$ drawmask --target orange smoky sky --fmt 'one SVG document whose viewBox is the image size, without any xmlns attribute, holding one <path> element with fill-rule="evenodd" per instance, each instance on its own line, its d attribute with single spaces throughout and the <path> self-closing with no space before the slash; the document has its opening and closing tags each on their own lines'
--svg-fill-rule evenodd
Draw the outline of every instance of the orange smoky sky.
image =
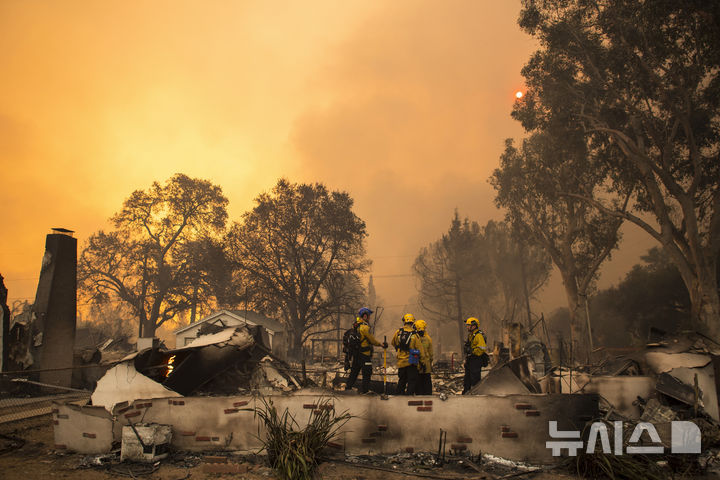
<svg viewBox="0 0 720 480">
<path fill-rule="evenodd" d="M 0 268 L 13 299 L 34 297 L 46 232 L 57 225 L 75 230 L 81 244 L 92 232 L 108 226 L 107 221 L 131 192 L 179 172 L 219 183 L 230 200 L 230 219 L 236 219 L 253 204 L 253 198 L 284 176 L 293 181 L 316 181 L 350 192 L 356 201 L 356 213 L 368 223 L 368 245 L 378 294 L 387 305 L 412 310 L 415 292 L 410 266 L 419 249 L 447 230 L 454 209 L 481 223 L 504 216 L 493 205 L 494 192 L 486 180 L 498 163 L 505 137 L 522 137 L 521 127 L 509 117 L 516 92 L 524 88 L 520 71 L 536 44 L 516 26 L 519 3 L 479 0 L 421 1 L 177 1 L 46 1 L 6 0 L 0 3 L 0 201 L 1 209 Z M 555 281 L 539 306 L 561 306 L 563 299 Z M 629 254 L 635 258 L 647 248 L 641 238 Z M 622 269 L 614 268 L 608 278 L 616 282 Z"/>
</svg>

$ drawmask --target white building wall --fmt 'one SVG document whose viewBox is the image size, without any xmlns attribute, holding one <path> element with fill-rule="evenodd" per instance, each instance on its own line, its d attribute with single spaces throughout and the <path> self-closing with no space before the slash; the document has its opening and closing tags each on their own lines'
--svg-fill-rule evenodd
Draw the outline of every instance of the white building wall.
<svg viewBox="0 0 720 480">
<path fill-rule="evenodd" d="M 222 314 L 206 322 L 199 322 L 191 327 L 176 334 L 176 348 L 181 348 L 187 345 L 197 338 L 199 329 L 206 324 L 215 324 L 220 325 L 220 322 L 228 327 L 248 324 L 254 326 L 255 324 L 251 322 L 246 322 L 226 314 Z M 268 330 L 270 341 L 270 346 L 274 353 L 274 340 L 276 333 Z"/>
</svg>

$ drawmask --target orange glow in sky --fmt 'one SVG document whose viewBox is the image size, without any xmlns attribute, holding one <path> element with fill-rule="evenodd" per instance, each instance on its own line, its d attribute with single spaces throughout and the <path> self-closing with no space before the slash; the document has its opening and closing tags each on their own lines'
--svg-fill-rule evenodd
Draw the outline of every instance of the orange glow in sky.
<svg viewBox="0 0 720 480">
<path fill-rule="evenodd" d="M 34 299 L 46 235 L 51 227 L 75 229 L 80 249 L 90 233 L 110 227 L 108 220 L 135 189 L 144 189 L 179 172 L 218 183 L 230 201 L 229 218 L 237 221 L 258 194 L 271 188 L 282 175 L 295 182 L 319 181 L 352 194 L 356 213 L 367 222 L 368 248 L 378 293 L 386 305 L 412 305 L 415 289 L 412 277 L 383 277 L 408 273 L 418 250 L 446 232 L 455 209 L 482 224 L 505 215 L 493 206 L 494 191 L 486 180 L 498 164 L 505 138 L 523 136 L 521 126 L 510 117 L 506 85 L 522 84 L 521 69 L 536 46 L 516 25 L 520 2 L 401 0 L 391 2 L 359 0 L 290 0 L 277 4 L 260 0 L 202 2 L 167 0 L 144 2 L 78 0 L 39 2 L 7 0 L 0 3 L 0 209 L 0 272 L 6 279 L 10 299 Z"/>
</svg>

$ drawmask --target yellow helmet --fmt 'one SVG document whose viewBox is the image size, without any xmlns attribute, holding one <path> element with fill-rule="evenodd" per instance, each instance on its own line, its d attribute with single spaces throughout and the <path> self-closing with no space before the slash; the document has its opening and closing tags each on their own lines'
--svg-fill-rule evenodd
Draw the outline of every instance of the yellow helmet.
<svg viewBox="0 0 720 480">
<path fill-rule="evenodd" d="M 409 313 L 407 313 L 401 318 L 403 319 L 403 323 L 413 323 L 415 322 L 415 318 L 413 314 Z"/>
<path fill-rule="evenodd" d="M 466 320 L 466 325 L 474 325 L 479 328 L 479 321 L 478 319 L 474 317 L 471 317 Z"/>
<path fill-rule="evenodd" d="M 420 319 L 415 322 L 415 328 L 420 331 L 425 331 L 427 326 L 426 322 L 425 321 Z"/>
</svg>

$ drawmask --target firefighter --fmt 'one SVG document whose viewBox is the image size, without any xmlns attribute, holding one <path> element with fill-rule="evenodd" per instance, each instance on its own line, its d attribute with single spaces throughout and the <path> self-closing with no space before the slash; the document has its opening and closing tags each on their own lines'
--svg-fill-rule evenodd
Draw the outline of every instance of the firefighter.
<svg viewBox="0 0 720 480">
<path fill-rule="evenodd" d="M 479 327 L 479 321 L 476 317 L 471 317 L 466 320 L 466 324 L 468 332 L 468 338 L 464 345 L 465 363 L 465 370 L 463 395 L 469 393 L 473 386 L 481 380 L 482 367 L 487 366 L 489 357 L 486 352 L 487 348 L 484 336 Z"/>
<path fill-rule="evenodd" d="M 387 342 L 381 343 L 371 334 L 369 325 L 367 322 L 370 316 L 373 312 L 367 307 L 363 307 L 358 312 L 355 324 L 353 328 L 357 331 L 359 338 L 359 345 L 356 353 L 352 355 L 352 361 L 350 373 L 346 385 L 345 390 L 350 390 L 354 385 L 359 373 L 362 371 L 362 381 L 360 390 L 360 394 L 369 392 L 370 383 L 372 372 L 372 360 L 373 346 L 382 346 L 387 349 Z"/>
<path fill-rule="evenodd" d="M 423 320 L 417 320 L 414 325 L 423 347 L 424 355 L 419 365 L 419 375 L 418 380 L 417 393 L 421 395 L 432 395 L 432 387 L 431 374 L 433 359 L 433 349 L 432 340 L 427 331 L 427 323 Z"/>
<path fill-rule="evenodd" d="M 408 313 L 403 316 L 403 328 L 397 330 L 391 342 L 397 352 L 398 379 L 397 390 L 397 395 L 414 395 L 416 392 L 418 377 L 418 367 L 421 358 L 424 358 L 423 347 L 417 334 L 414 329 L 415 318 L 412 314 Z"/>
</svg>

